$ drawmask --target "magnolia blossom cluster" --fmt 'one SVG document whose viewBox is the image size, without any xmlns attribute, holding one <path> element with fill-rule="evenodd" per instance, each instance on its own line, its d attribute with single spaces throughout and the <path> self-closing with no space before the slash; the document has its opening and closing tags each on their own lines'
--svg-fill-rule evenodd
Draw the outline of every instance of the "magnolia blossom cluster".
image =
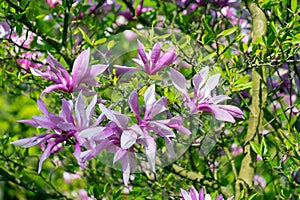
<svg viewBox="0 0 300 200">
<path fill-rule="evenodd" d="M 156 142 L 158 138 L 164 139 L 169 156 L 174 156 L 173 142 L 176 137 L 175 132 L 186 135 L 190 135 L 192 131 L 183 126 L 183 118 L 179 115 L 173 115 L 168 109 L 168 100 L 165 96 L 157 97 L 155 84 L 150 85 L 142 95 L 143 103 L 139 100 L 139 91 L 131 91 L 128 102 L 131 113 L 127 115 L 119 112 L 112 106 L 108 106 L 102 101 L 97 98 L 97 93 L 92 91 L 88 86 L 101 87 L 95 78 L 107 69 L 108 65 L 100 64 L 89 66 L 90 49 L 86 49 L 77 57 L 72 68 L 71 75 L 51 54 L 47 59 L 48 66 L 43 69 L 31 69 L 33 74 L 52 82 L 53 84 L 45 88 L 37 102 L 39 108 L 44 115 L 32 117 L 32 120 L 20 120 L 19 122 L 28 124 L 38 128 L 46 129 L 45 133 L 28 138 L 17 140 L 11 144 L 28 148 L 39 144 L 43 151 L 38 164 L 38 172 L 41 172 L 43 163 L 50 155 L 63 149 L 64 145 L 74 145 L 73 154 L 81 168 L 86 167 L 85 162 L 96 157 L 99 153 L 106 151 L 114 154 L 113 163 L 121 161 L 122 167 L 124 184 L 128 185 L 130 173 L 136 171 L 136 146 L 143 148 L 151 170 L 155 173 L 157 146 Z M 224 95 L 213 96 L 211 91 L 218 85 L 219 74 L 209 77 L 208 68 L 205 68 L 194 76 L 192 80 L 194 88 L 192 98 L 188 90 L 187 81 L 182 74 L 171 67 L 169 73 L 174 87 L 182 93 L 184 105 L 188 107 L 192 115 L 197 115 L 202 112 L 211 112 L 217 120 L 235 122 L 235 118 L 243 118 L 243 113 L 238 107 L 218 104 L 230 98 Z M 163 53 L 160 44 L 156 43 L 151 51 L 147 54 L 144 47 L 138 40 L 138 59 L 133 59 L 141 68 L 132 68 L 124 66 L 116 66 L 120 70 L 143 70 L 146 74 L 151 75 L 173 64 L 178 57 L 173 46 Z M 51 113 L 42 99 L 46 93 L 50 93 L 57 90 L 69 93 L 74 97 L 78 94 L 75 101 L 63 99 L 60 114 Z M 159 119 L 159 113 L 168 112 L 165 118 Z M 135 117 L 134 123 L 129 123 L 132 113 Z M 83 95 L 87 93 L 92 96 L 91 100 Z M 101 112 L 95 112 L 97 106 Z"/>
</svg>

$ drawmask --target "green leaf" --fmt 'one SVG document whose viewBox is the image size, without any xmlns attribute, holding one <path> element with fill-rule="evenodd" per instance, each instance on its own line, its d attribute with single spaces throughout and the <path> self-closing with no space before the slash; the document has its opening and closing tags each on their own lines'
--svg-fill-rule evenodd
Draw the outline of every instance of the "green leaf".
<svg viewBox="0 0 300 200">
<path fill-rule="evenodd" d="M 236 91 L 240 91 L 252 88 L 254 84 L 253 82 L 251 82 L 244 84 L 240 84 L 233 87 L 231 89 L 232 92 Z"/>
<path fill-rule="evenodd" d="M 234 82 L 235 85 L 249 83 L 250 75 L 248 74 L 246 75 L 241 78 L 240 78 Z"/>
<path fill-rule="evenodd" d="M 213 31 L 207 21 L 207 20 L 204 19 L 203 22 L 204 27 L 207 32 L 213 36 L 215 36 L 214 32 Z"/>
<path fill-rule="evenodd" d="M 245 193 L 244 189 L 243 189 L 240 194 L 238 198 L 240 200 L 244 198 L 244 193 Z"/>
<path fill-rule="evenodd" d="M 171 34 L 166 34 L 162 35 L 153 37 L 153 39 L 154 41 L 159 39 L 163 39 L 167 38 L 171 36 Z"/>
<path fill-rule="evenodd" d="M 92 43 L 90 39 L 87 34 L 86 34 L 84 30 L 82 30 L 79 26 L 78 28 L 82 35 L 84 40 L 90 45 L 92 46 Z"/>
<path fill-rule="evenodd" d="M 210 59 L 214 58 L 217 54 L 216 52 L 213 52 L 211 53 L 203 58 L 202 57 L 201 62 L 203 62 Z"/>
<path fill-rule="evenodd" d="M 109 51 L 115 44 L 115 41 L 113 40 L 112 40 L 108 42 L 107 47 Z"/>
<path fill-rule="evenodd" d="M 262 147 L 260 147 L 262 151 L 262 153 L 264 156 L 267 152 L 268 151 L 267 146 L 265 139 L 265 137 L 262 137 L 262 140 L 260 146 Z"/>
<path fill-rule="evenodd" d="M 250 196 L 248 200 L 250 200 L 254 199 L 255 196 L 256 198 L 257 193 L 254 193 L 254 194 Z"/>
<path fill-rule="evenodd" d="M 299 0 L 291 0 L 291 8 L 294 13 L 296 13 L 297 9 L 297 1 Z"/>
<path fill-rule="evenodd" d="M 157 80 L 161 81 L 162 79 L 162 77 L 158 75 L 149 75 L 149 79 L 153 80 Z"/>
<path fill-rule="evenodd" d="M 238 27 L 234 27 L 230 28 L 221 32 L 221 33 L 217 35 L 217 39 L 218 37 L 227 36 L 233 34 L 237 29 L 238 31 Z"/>
<path fill-rule="evenodd" d="M 106 38 L 103 38 L 96 40 L 94 43 L 95 46 L 103 43 L 106 42 L 107 39 Z"/>
<path fill-rule="evenodd" d="M 250 145 L 253 151 L 257 154 L 261 156 L 262 156 L 262 153 L 260 147 L 259 148 L 258 144 L 254 143 L 256 142 L 250 141 Z"/>
</svg>

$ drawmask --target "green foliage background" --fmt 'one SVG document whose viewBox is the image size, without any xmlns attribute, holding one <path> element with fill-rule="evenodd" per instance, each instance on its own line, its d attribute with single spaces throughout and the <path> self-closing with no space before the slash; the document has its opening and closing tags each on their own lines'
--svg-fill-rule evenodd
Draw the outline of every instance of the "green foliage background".
<svg viewBox="0 0 300 200">
<path fill-rule="evenodd" d="M 211 2 L 203 6 L 198 6 L 194 12 L 184 15 L 183 8 L 177 6 L 171 1 L 145 1 L 143 6 L 153 6 L 153 10 L 137 16 L 126 24 L 116 26 L 117 13 L 126 9 L 127 1 L 115 1 L 122 6 L 119 10 L 100 11 L 90 12 L 86 1 L 72 5 L 70 0 L 64 0 L 51 10 L 45 1 L 36 0 L 24 1 L 0 0 L 0 20 L 7 20 L 20 36 L 24 29 L 36 33 L 29 49 L 16 48 L 17 46 L 11 39 L 0 38 L 0 167 L 0 199 L 76 199 L 72 192 L 78 193 L 79 189 L 85 189 L 89 195 L 98 199 L 169 199 L 170 197 L 179 198 L 180 188 L 188 189 L 193 184 L 198 190 L 203 187 L 215 198 L 220 192 L 226 197 L 235 196 L 236 199 L 299 199 L 300 190 L 299 185 L 291 177 L 292 172 L 300 168 L 300 125 L 299 112 L 293 113 L 291 109 L 299 109 L 299 92 L 300 65 L 299 45 L 300 41 L 299 6 L 297 0 L 290 0 L 277 1 L 269 0 L 253 1 L 267 17 L 266 35 L 254 42 L 251 34 L 253 27 L 246 28 L 251 39 L 247 42 L 242 42 L 242 28 L 236 25 L 226 16 L 212 17 L 211 12 L 220 12 L 221 8 Z M 124 193 L 124 186 L 121 179 L 122 173 L 106 166 L 96 159 L 90 160 L 90 165 L 86 170 L 81 171 L 72 155 L 70 147 L 64 146 L 68 151 L 60 152 L 46 160 L 41 174 L 37 174 L 37 165 L 41 151 L 38 146 L 28 149 L 12 146 L 10 142 L 37 134 L 43 131 L 16 122 L 21 119 L 29 119 L 33 116 L 42 113 L 37 109 L 36 101 L 40 93 L 49 83 L 34 76 L 19 66 L 16 61 L 24 51 L 42 52 L 42 57 L 32 62 L 41 62 L 50 51 L 70 72 L 73 61 L 80 52 L 88 47 L 95 48 L 100 45 L 108 45 L 107 38 L 127 30 L 137 29 L 136 24 L 141 24 L 145 27 L 160 26 L 167 28 L 176 28 L 188 35 L 200 45 L 207 50 L 207 54 L 194 60 L 188 59 L 195 68 L 181 71 L 188 79 L 205 64 L 205 59 L 213 62 L 214 69 L 222 74 L 223 83 L 232 99 L 231 103 L 239 106 L 245 113 L 245 120 L 234 124 L 226 124 L 222 129 L 222 134 L 216 138 L 217 144 L 207 156 L 202 157 L 197 146 L 190 146 L 187 152 L 178 161 L 164 168 L 158 168 L 156 174 L 135 174 L 132 183 L 132 191 L 128 194 Z M 280 86 L 268 85 L 266 92 L 266 103 L 260 107 L 264 112 L 262 123 L 262 129 L 270 131 L 266 136 L 257 131 L 250 142 L 246 140 L 254 87 L 256 83 L 251 80 L 253 68 L 262 76 L 267 75 L 261 84 L 267 86 L 267 80 L 276 80 Z M 245 154 L 233 155 L 231 150 L 233 142 L 244 149 L 249 144 L 253 163 L 250 163 L 255 174 L 262 176 L 266 181 L 266 188 L 253 184 L 237 189 L 239 174 Z M 57 93 L 47 99 L 51 111 L 56 112 L 60 110 L 60 99 L 64 94 Z M 64 182 L 63 175 L 65 171 L 72 173 L 78 172 L 82 177 L 69 183 Z M 247 12 L 247 20 L 250 25 L 253 20 L 244 6 L 251 1 L 241 2 L 237 15 L 241 17 Z M 114 85 L 113 79 L 103 80 L 106 90 L 98 91 L 105 96 Z M 287 71 L 287 78 L 278 75 L 283 65 Z M 287 79 L 289 84 L 284 91 L 281 87 Z M 80 43 L 72 50 L 77 38 L 81 38 Z M 52 15 L 56 16 L 46 21 L 45 16 Z M 95 1 L 96 6 L 101 6 L 103 1 Z M 137 9 L 137 2 L 129 9 Z M 247 92 L 251 97 L 245 97 L 242 92 Z M 61 160 L 62 165 L 58 165 L 54 160 Z M 279 106 L 275 108 L 273 104 L 276 100 Z M 77 16 L 81 13 L 85 16 L 81 19 Z M 256 160 L 257 155 L 261 156 L 262 160 Z M 211 164 L 216 165 L 211 171 Z M 237 24 L 242 20 L 238 18 Z M 295 101 L 290 100 L 295 96 Z"/>
</svg>

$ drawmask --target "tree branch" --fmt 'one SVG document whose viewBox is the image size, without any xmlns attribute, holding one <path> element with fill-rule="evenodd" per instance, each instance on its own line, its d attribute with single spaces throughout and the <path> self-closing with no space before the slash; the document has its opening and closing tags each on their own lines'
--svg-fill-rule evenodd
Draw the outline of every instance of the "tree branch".
<svg viewBox="0 0 300 200">
<path fill-rule="evenodd" d="M 267 96 L 266 84 L 266 70 L 264 65 L 259 68 L 252 68 L 252 80 L 254 84 L 252 91 L 252 105 L 248 125 L 247 134 L 244 143 L 244 155 L 239 173 L 238 179 L 235 184 L 235 200 L 239 199 L 240 194 L 243 189 L 245 190 L 245 198 L 247 198 L 249 194 L 249 190 L 252 186 L 253 179 L 255 170 L 254 169 L 255 158 L 254 153 L 251 149 L 250 145 L 250 141 L 258 142 L 258 133 L 262 132 L 264 115 L 263 111 L 265 104 Z M 265 34 L 267 29 L 267 20 L 263 11 L 259 8 L 257 4 L 252 2 L 249 0 L 244 0 L 248 10 L 251 14 L 253 23 L 253 28 L 252 32 L 253 38 L 253 44 L 258 46 L 258 42 L 262 40 L 262 38 Z M 255 57 L 256 64 L 260 61 L 256 58 Z"/>
</svg>

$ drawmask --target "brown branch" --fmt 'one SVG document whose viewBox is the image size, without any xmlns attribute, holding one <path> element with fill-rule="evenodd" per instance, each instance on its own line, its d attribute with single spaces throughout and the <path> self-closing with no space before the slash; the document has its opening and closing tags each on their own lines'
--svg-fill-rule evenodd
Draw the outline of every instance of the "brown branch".
<svg viewBox="0 0 300 200">
<path fill-rule="evenodd" d="M 247 134 L 244 143 L 244 155 L 238 177 L 238 179 L 235 184 L 235 200 L 239 199 L 242 190 L 246 191 L 245 192 L 245 198 L 249 197 L 249 189 L 251 189 L 255 170 L 254 167 L 255 159 L 256 157 L 250 146 L 250 141 L 258 142 L 258 133 L 262 132 L 264 115 L 263 110 L 265 106 L 267 95 L 266 84 L 266 70 L 264 65 L 259 68 L 252 68 L 252 80 L 254 84 L 252 91 L 252 103 L 250 115 L 249 119 L 248 124 Z M 245 0 L 245 3 L 248 9 L 251 14 L 253 23 L 253 28 L 252 32 L 254 45 L 258 45 L 259 42 L 262 41 L 262 37 L 265 35 L 267 27 L 267 20 L 263 11 L 259 8 L 257 4 L 252 2 L 249 0 Z M 256 57 L 255 60 L 257 64 L 259 61 Z"/>
</svg>

